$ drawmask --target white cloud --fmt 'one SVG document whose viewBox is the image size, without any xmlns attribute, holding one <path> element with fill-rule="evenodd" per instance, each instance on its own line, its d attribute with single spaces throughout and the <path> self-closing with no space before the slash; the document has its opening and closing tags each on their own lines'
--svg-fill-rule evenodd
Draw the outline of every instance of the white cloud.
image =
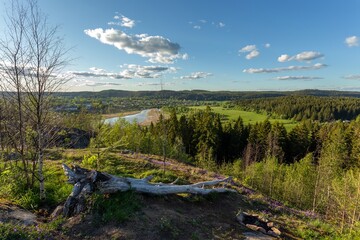
<svg viewBox="0 0 360 240">
<path fill-rule="evenodd" d="M 208 22 L 207 21 L 203 19 L 198 21 L 202 23 L 204 24 Z"/>
<path fill-rule="evenodd" d="M 309 80 L 324 79 L 320 77 L 304 76 L 281 76 L 279 77 L 274 78 L 277 80 L 305 80 L 303 81 Z"/>
<path fill-rule="evenodd" d="M 150 36 L 146 34 L 133 35 L 129 35 L 122 31 L 111 28 L 112 29 L 106 29 L 99 28 L 95 29 L 90 29 L 84 30 L 84 33 L 91 37 L 96 39 L 105 44 L 112 45 L 119 49 L 124 51 L 129 54 L 136 54 L 149 59 L 150 62 L 155 63 L 165 63 L 167 64 L 174 63 L 175 60 L 180 59 L 186 59 L 188 55 L 179 53 L 181 46 L 177 43 L 173 43 L 168 39 L 161 36 Z"/>
<path fill-rule="evenodd" d="M 123 79 L 146 78 L 157 78 L 161 77 L 163 73 L 173 73 L 177 71 L 177 68 L 172 67 L 156 66 L 143 66 L 131 64 L 128 64 L 120 67 L 124 68 L 121 72 L 117 73 L 112 72 L 108 72 L 105 70 L 93 67 L 88 71 L 73 71 L 67 72 L 75 77 L 88 78 L 101 78 L 106 79 L 110 78 L 115 79 Z"/>
<path fill-rule="evenodd" d="M 109 86 L 118 86 L 123 85 L 119 83 L 109 82 L 98 82 L 90 80 L 74 80 L 74 85 L 78 87 L 88 86 L 91 87 Z"/>
<path fill-rule="evenodd" d="M 173 67 L 155 66 L 143 66 L 139 65 L 129 64 L 130 65 L 125 65 L 121 67 L 125 68 L 120 74 L 125 77 L 128 78 L 158 78 L 162 76 L 162 73 L 169 72 L 173 73 L 177 71 L 177 69 Z"/>
<path fill-rule="evenodd" d="M 200 29 L 202 28 L 200 27 L 202 26 L 196 25 L 192 27 L 195 29 L 201 30 Z"/>
<path fill-rule="evenodd" d="M 179 77 L 182 79 L 188 79 L 192 80 L 197 79 L 205 78 L 209 76 L 213 76 L 212 75 L 211 73 L 201 72 L 194 72 L 190 74 L 191 75 Z"/>
<path fill-rule="evenodd" d="M 278 56 L 278 61 L 281 62 L 291 61 L 290 60 L 291 57 L 290 56 L 286 54 L 282 54 L 279 58 Z"/>
<path fill-rule="evenodd" d="M 240 55 L 242 53 L 249 53 L 244 57 L 249 60 L 259 56 L 260 54 L 261 53 L 257 50 L 256 45 L 248 45 L 244 47 L 239 50 Z"/>
<path fill-rule="evenodd" d="M 293 61 L 292 60 L 303 62 L 301 61 L 310 61 L 324 56 L 322 53 L 313 51 L 305 51 L 303 52 L 302 52 L 293 56 L 289 56 L 288 54 L 282 54 L 279 58 L 278 56 L 278 61 L 281 62 Z"/>
<path fill-rule="evenodd" d="M 88 68 L 93 72 L 100 73 L 105 73 L 106 71 L 106 70 L 94 67 L 90 67 L 92 68 Z"/>
<path fill-rule="evenodd" d="M 251 59 L 252 59 L 260 55 L 260 52 L 258 50 L 254 50 L 252 51 L 248 54 L 246 55 L 246 59 L 250 60 Z"/>
<path fill-rule="evenodd" d="M 348 75 L 342 78 L 345 78 L 343 79 L 356 80 L 360 80 L 360 74 L 356 74 L 358 75 Z"/>
<path fill-rule="evenodd" d="M 274 73 L 286 71 L 308 70 L 315 70 L 323 68 L 328 66 L 326 64 L 316 63 L 316 64 L 308 66 L 293 66 L 278 68 L 254 68 L 244 69 L 243 72 L 246 73 Z"/>
<path fill-rule="evenodd" d="M 347 37 L 345 40 L 345 43 L 349 46 L 347 47 L 352 47 L 360 45 L 359 44 L 359 38 L 356 36 L 349 36 L 351 37 Z"/>
<path fill-rule="evenodd" d="M 325 56 L 319 52 L 310 51 L 306 51 L 301 53 L 300 53 L 294 56 L 294 60 L 299 61 L 309 61 Z"/>
<path fill-rule="evenodd" d="M 264 48 L 270 48 L 271 46 L 271 44 L 270 43 L 266 43 L 264 46 L 266 47 Z"/>
<path fill-rule="evenodd" d="M 248 45 L 239 50 L 240 53 L 249 52 L 256 50 L 256 45 Z"/>
<path fill-rule="evenodd" d="M 225 25 L 223 22 L 219 22 L 218 25 L 221 29 L 222 28 L 226 26 Z"/>
<path fill-rule="evenodd" d="M 108 25 L 116 25 L 129 28 L 133 28 L 135 25 L 135 21 L 127 17 L 126 17 L 123 15 L 119 16 L 118 15 L 114 16 L 115 21 L 116 20 L 119 20 L 119 22 L 108 22 Z"/>
</svg>

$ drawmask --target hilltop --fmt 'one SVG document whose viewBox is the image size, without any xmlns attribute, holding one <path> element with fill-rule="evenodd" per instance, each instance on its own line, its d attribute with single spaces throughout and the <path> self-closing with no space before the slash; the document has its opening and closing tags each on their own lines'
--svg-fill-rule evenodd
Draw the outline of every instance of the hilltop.
<svg viewBox="0 0 360 240">
<path fill-rule="evenodd" d="M 340 97 L 349 97 L 360 98 L 360 92 L 352 91 L 319 90 L 315 89 L 304 89 L 306 90 L 290 91 L 217 91 L 195 90 L 171 91 L 173 90 L 151 91 L 136 91 L 114 90 L 105 90 L 97 92 L 82 91 L 82 92 L 56 92 L 54 96 L 74 98 L 72 97 L 93 98 L 129 98 L 144 97 L 158 99 L 167 99 L 169 98 L 181 100 L 213 101 L 224 101 L 244 99 L 264 98 L 268 98 L 286 96 L 294 95 L 301 96 L 317 96 Z"/>
<path fill-rule="evenodd" d="M 89 210 L 85 213 L 68 219 L 50 220 L 51 207 L 45 215 L 41 211 L 37 211 L 37 220 L 41 229 L 47 229 L 43 235 L 57 239 L 74 239 L 78 238 L 89 239 L 204 239 L 272 239 L 271 237 L 251 230 L 240 224 L 236 219 L 236 215 L 240 212 L 245 212 L 255 214 L 274 222 L 282 233 L 281 239 L 298 239 L 302 237 L 320 236 L 328 234 L 322 228 L 317 219 L 307 213 L 287 207 L 242 185 L 236 178 L 232 187 L 239 193 L 213 194 L 205 197 L 185 194 L 162 196 L 152 196 L 133 192 L 127 193 L 120 193 L 101 198 L 100 204 L 94 206 L 95 210 Z M 209 171 L 173 160 L 166 160 L 166 173 L 163 175 L 161 156 L 135 154 L 131 152 L 124 153 L 114 152 L 111 153 L 103 170 L 111 172 L 111 168 L 121 175 L 143 177 L 151 174 L 155 176 L 155 182 L 168 182 L 179 176 L 179 184 L 190 183 L 225 177 L 220 174 Z M 63 156 L 74 156 L 74 151 L 61 152 Z M 60 167 L 60 160 L 52 160 L 51 164 Z"/>
</svg>

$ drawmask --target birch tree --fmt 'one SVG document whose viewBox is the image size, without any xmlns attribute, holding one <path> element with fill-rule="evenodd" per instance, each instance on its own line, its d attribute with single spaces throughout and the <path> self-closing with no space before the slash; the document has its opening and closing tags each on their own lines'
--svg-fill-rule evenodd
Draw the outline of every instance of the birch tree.
<svg viewBox="0 0 360 240">
<path fill-rule="evenodd" d="M 69 60 L 67 57 L 68 50 L 64 47 L 63 39 L 58 36 L 58 27 L 53 27 L 48 24 L 48 20 L 46 15 L 40 11 L 36 0 L 17 1 L 12 1 L 11 10 L 6 24 L 7 31 L 14 34 L 1 40 L 1 64 L 4 82 L 3 87 L 5 91 L 17 96 L 19 113 L 19 124 L 20 146 L 24 149 L 23 142 L 24 126 L 23 111 L 25 111 L 28 119 L 27 126 L 31 131 L 31 146 L 35 156 L 34 161 L 37 165 L 37 173 L 32 174 L 39 180 L 40 186 L 40 199 L 45 200 L 45 189 L 43 172 L 44 156 L 44 150 L 50 142 L 52 130 L 49 123 L 51 119 L 50 102 L 53 93 L 59 90 L 60 88 L 68 79 L 61 77 L 60 73 L 67 64 Z M 31 151 L 28 146 L 27 151 Z"/>
</svg>

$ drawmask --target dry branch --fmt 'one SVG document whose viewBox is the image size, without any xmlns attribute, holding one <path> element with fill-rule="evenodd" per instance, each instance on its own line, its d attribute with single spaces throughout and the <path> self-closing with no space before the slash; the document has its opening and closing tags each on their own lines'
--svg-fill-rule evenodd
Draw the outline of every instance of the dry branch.
<svg viewBox="0 0 360 240">
<path fill-rule="evenodd" d="M 222 187 L 220 188 L 204 188 L 207 187 L 217 185 L 221 183 L 227 183 L 231 182 L 231 177 L 219 180 L 206 181 L 188 185 L 177 185 L 173 183 L 169 184 L 159 183 L 150 183 L 152 176 L 141 179 L 130 178 L 126 177 L 120 177 L 97 171 L 85 169 L 75 165 L 71 170 L 67 165 L 63 164 L 63 168 L 68 178 L 68 182 L 74 185 L 72 192 L 69 196 L 64 206 L 64 215 L 69 216 L 81 212 L 85 206 L 85 196 L 94 192 L 97 191 L 104 194 L 108 193 L 112 193 L 120 191 L 124 191 L 133 190 L 137 192 L 158 195 L 162 195 L 182 193 L 187 193 L 205 195 L 211 193 L 235 192 L 235 190 Z"/>
</svg>

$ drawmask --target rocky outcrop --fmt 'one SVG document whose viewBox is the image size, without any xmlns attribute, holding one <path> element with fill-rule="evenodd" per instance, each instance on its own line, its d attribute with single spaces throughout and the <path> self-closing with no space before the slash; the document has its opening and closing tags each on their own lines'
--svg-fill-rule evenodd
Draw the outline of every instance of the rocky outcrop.
<svg viewBox="0 0 360 240">
<path fill-rule="evenodd" d="M 267 219 L 263 219 L 257 215 L 247 214 L 249 213 L 244 212 L 240 212 L 236 217 L 239 223 L 254 231 L 258 231 L 264 234 L 266 234 L 275 237 L 280 237 L 281 233 L 279 229 L 275 227 L 273 222 L 268 221 Z"/>
</svg>

